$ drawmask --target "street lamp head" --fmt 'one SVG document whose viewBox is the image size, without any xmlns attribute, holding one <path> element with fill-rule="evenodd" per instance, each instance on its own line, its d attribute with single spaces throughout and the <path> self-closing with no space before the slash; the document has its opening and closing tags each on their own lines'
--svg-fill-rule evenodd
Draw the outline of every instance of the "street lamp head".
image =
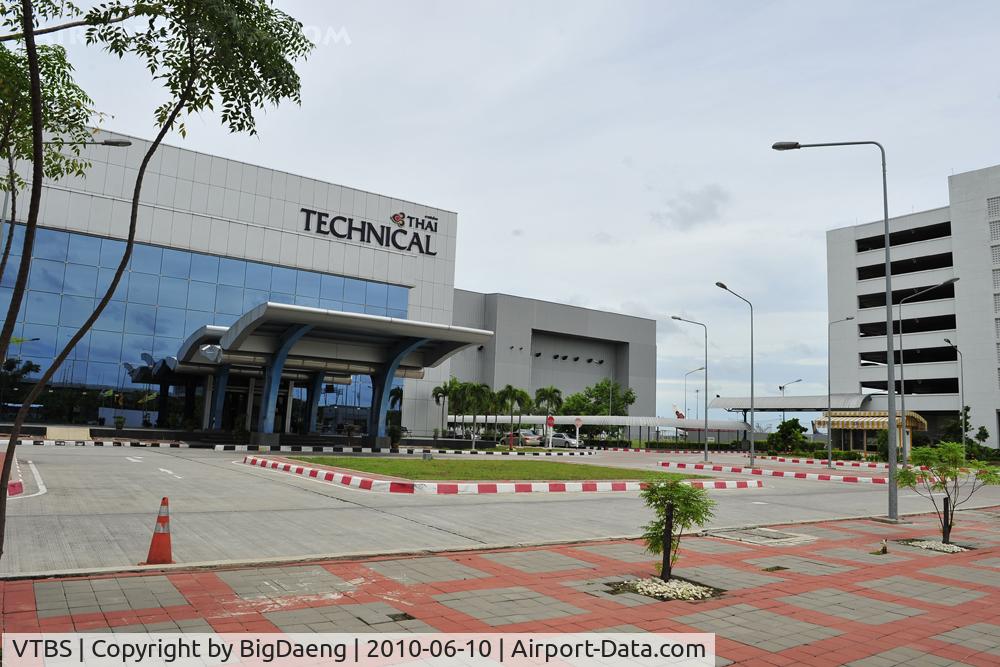
<svg viewBox="0 0 1000 667">
<path fill-rule="evenodd" d="M 684 319 L 678 316 L 674 315 L 670 317 L 672 318 L 670 319 L 676 320 L 680 320 Z"/>
<path fill-rule="evenodd" d="M 727 290 L 729 289 L 724 282 L 715 282 L 716 286 L 722 289 Z"/>
<path fill-rule="evenodd" d="M 843 319 L 846 321 L 851 321 L 855 319 L 855 317 L 853 316 L 848 316 Z"/>
<path fill-rule="evenodd" d="M 942 340 L 948 344 L 954 347 L 955 346 L 949 338 L 945 338 Z"/>
<path fill-rule="evenodd" d="M 958 277 L 954 277 L 942 282 L 940 286 L 945 286 L 953 284 L 959 281 L 961 279 Z"/>
<path fill-rule="evenodd" d="M 102 145 L 114 147 L 127 147 L 132 145 L 132 142 L 128 140 L 113 140 L 107 139 L 100 142 Z"/>
<path fill-rule="evenodd" d="M 772 145 L 772 149 L 778 151 L 783 151 L 799 149 L 801 147 L 799 142 L 777 142 Z"/>
</svg>

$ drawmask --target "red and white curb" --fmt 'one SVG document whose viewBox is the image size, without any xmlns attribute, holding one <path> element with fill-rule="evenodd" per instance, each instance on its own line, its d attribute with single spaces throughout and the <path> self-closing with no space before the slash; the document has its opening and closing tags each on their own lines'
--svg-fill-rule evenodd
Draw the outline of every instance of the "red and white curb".
<svg viewBox="0 0 1000 667">
<path fill-rule="evenodd" d="M 588 451 L 601 452 L 647 453 L 667 455 L 674 454 L 704 454 L 704 450 L 684 450 L 662 449 L 615 448 L 587 448 Z M 710 450 L 708 454 L 740 454 L 744 452 L 737 450 Z"/>
<path fill-rule="evenodd" d="M 24 493 L 24 488 L 20 465 L 15 453 L 11 453 L 14 457 L 12 465 L 11 474 L 12 479 L 8 481 L 7 490 L 8 496 L 17 496 Z"/>
<path fill-rule="evenodd" d="M 810 459 L 788 458 L 773 456 L 757 456 L 756 458 L 785 463 L 817 465 L 826 465 L 829 461 L 825 459 Z M 881 469 L 888 469 L 888 464 L 879 462 L 839 461 L 833 461 L 834 467 L 851 467 Z M 926 465 L 914 468 L 924 471 L 930 469 Z M 898 464 L 899 469 L 905 467 L 901 464 Z"/>
<path fill-rule="evenodd" d="M 670 462 L 660 462 L 660 466 L 668 468 L 700 470 L 741 474 L 798 479 L 852 483 L 887 484 L 888 480 L 883 477 L 852 476 L 773 470 L 735 466 Z"/>
<path fill-rule="evenodd" d="M 498 482 L 432 482 L 378 479 L 249 456 L 245 456 L 242 463 L 253 466 L 288 473 L 360 490 L 388 493 L 444 495 L 496 494 L 515 493 L 594 493 L 639 491 L 646 487 L 646 483 L 634 481 Z M 688 480 L 684 482 L 696 488 L 711 489 L 736 489 L 759 488 L 763 485 L 761 481 Z"/>
</svg>

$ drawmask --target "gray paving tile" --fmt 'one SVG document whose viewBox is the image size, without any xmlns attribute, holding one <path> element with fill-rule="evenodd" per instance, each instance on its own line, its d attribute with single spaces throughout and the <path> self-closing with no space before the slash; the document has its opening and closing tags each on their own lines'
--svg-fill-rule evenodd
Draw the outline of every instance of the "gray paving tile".
<svg viewBox="0 0 1000 667">
<path fill-rule="evenodd" d="M 987 594 L 965 588 L 949 586 L 914 578 L 896 575 L 889 577 L 861 582 L 856 585 L 880 592 L 913 599 L 928 603 L 949 606 L 954 606 L 983 597 Z"/>
<path fill-rule="evenodd" d="M 262 615 L 283 632 L 327 632 L 346 633 L 397 632 L 435 632 L 432 627 L 418 620 L 397 621 L 392 616 L 405 613 L 384 602 L 363 604 L 343 604 L 312 607 L 300 610 L 267 612 Z"/>
<path fill-rule="evenodd" d="M 893 667 L 897 665 L 904 665 L 916 667 L 958 667 L 966 664 L 906 647 L 900 647 L 848 663 L 845 667 Z"/>
<path fill-rule="evenodd" d="M 707 565 L 703 566 L 675 568 L 674 572 L 676 576 L 712 587 L 725 590 L 736 590 L 754 588 L 783 581 L 784 579 L 774 575 L 751 572 L 740 569 L 719 565 Z"/>
<path fill-rule="evenodd" d="M 631 592 L 617 593 L 610 592 L 607 586 L 608 583 L 637 579 L 637 577 L 629 576 L 611 576 L 602 578 L 578 581 L 563 582 L 564 585 L 589 595 L 612 601 L 627 607 L 639 606 L 658 602 L 657 599 Z"/>
<path fill-rule="evenodd" d="M 571 605 L 524 587 L 504 588 L 467 591 L 437 595 L 433 598 L 447 607 L 468 615 L 492 626 L 507 625 L 513 623 L 551 619 L 586 613 L 584 611 Z"/>
<path fill-rule="evenodd" d="M 747 604 L 738 604 L 712 610 L 718 614 L 698 613 L 675 618 L 679 622 L 705 632 L 712 632 L 722 637 L 768 651 L 776 652 L 842 634 L 837 630 L 810 623 L 797 620 L 791 617 L 756 608 Z"/>
<path fill-rule="evenodd" d="M 830 588 L 779 598 L 783 602 L 806 609 L 869 625 L 879 625 L 923 614 L 923 611 L 894 603 L 886 602 Z"/>
<path fill-rule="evenodd" d="M 837 522 L 837 526 L 851 531 L 860 532 L 878 535 L 893 536 L 909 531 L 911 528 L 872 521 L 853 521 L 851 522 Z"/>
<path fill-rule="evenodd" d="M 591 563 L 572 558 L 556 552 L 544 550 L 533 550 L 520 552 L 507 552 L 484 554 L 482 557 L 523 572 L 535 574 L 580 569 L 596 569 L 600 566 Z"/>
<path fill-rule="evenodd" d="M 366 567 L 394 580 L 404 583 L 433 583 L 449 581 L 485 578 L 492 575 L 459 563 L 445 557 L 428 557 L 379 561 L 365 563 Z"/>
<path fill-rule="evenodd" d="M 603 557 L 615 559 L 623 562 L 632 563 L 649 562 L 657 560 L 658 557 L 648 552 L 644 546 L 632 543 L 619 543 L 615 544 L 607 544 L 578 547 L 574 550 L 587 552 L 598 555 Z"/>
<path fill-rule="evenodd" d="M 963 648 L 988 653 L 992 655 L 1000 656 L 1000 626 L 986 623 L 977 623 L 946 632 L 933 637 L 933 639 L 959 645 Z"/>
<path fill-rule="evenodd" d="M 816 555 L 824 557 L 837 559 L 872 565 L 876 565 L 889 564 L 909 560 L 908 557 L 892 553 L 892 552 L 883 555 L 871 553 L 876 549 L 869 550 L 862 548 L 841 547 L 832 549 L 820 550 L 815 552 Z"/>
<path fill-rule="evenodd" d="M 750 551 L 747 547 L 741 546 L 730 541 L 714 538 L 682 538 L 680 548 L 681 552 L 688 550 L 699 553 L 710 554 L 729 554 Z"/>
<path fill-rule="evenodd" d="M 821 576 L 839 574 L 857 569 L 853 566 L 841 565 L 820 560 L 791 555 L 780 555 L 768 557 L 751 559 L 744 561 L 762 568 L 780 567 L 796 573 L 814 576 Z"/>
<path fill-rule="evenodd" d="M 804 525 L 795 525 L 782 528 L 783 532 L 795 533 L 815 537 L 819 539 L 836 541 L 857 538 L 859 534 L 845 530 L 838 530 L 810 524 Z M 842 524 L 838 523 L 833 525 L 839 526 Z"/>
<path fill-rule="evenodd" d="M 213 628 L 206 620 L 200 618 L 184 621 L 172 621 L 149 624 L 137 624 L 114 627 L 109 630 L 116 634 L 147 633 L 182 633 L 186 634 L 199 633 L 214 633 Z"/>
<path fill-rule="evenodd" d="M 231 588 L 238 597 L 249 600 L 256 599 L 303 595 L 331 595 L 353 589 L 355 585 L 345 581 L 318 565 L 306 566 L 260 568 L 240 570 L 220 571 L 216 575 Z"/>
<path fill-rule="evenodd" d="M 996 572 L 979 568 L 975 568 L 956 565 L 947 565 L 931 568 L 927 568 L 920 571 L 922 573 L 944 578 L 977 584 L 983 584 L 994 587 L 1000 588 L 1000 571 Z"/>
<path fill-rule="evenodd" d="M 74 614 L 149 609 L 188 605 L 187 600 L 164 575 L 113 578 L 89 581 L 57 581 L 37 582 L 33 585 L 39 618 L 49 618 Z"/>
<path fill-rule="evenodd" d="M 974 564 L 982 566 L 1000 569 L 1000 557 L 994 557 L 973 561 Z"/>
</svg>

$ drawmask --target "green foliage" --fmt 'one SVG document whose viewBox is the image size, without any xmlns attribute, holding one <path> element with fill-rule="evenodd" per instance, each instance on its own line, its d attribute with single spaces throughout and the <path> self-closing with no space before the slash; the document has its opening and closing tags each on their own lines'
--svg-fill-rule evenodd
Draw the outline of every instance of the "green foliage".
<svg viewBox="0 0 1000 667">
<path fill-rule="evenodd" d="M 712 518 L 715 503 L 704 489 L 696 488 L 675 479 L 653 481 L 640 493 L 646 505 L 654 511 L 655 518 L 644 527 L 644 538 L 648 550 L 654 554 L 662 554 L 665 547 L 669 549 L 669 563 L 675 563 L 678 555 L 681 538 L 684 532 L 696 526 L 702 526 Z M 673 504 L 673 531 L 670 538 L 671 544 L 665 546 L 663 538 L 668 506 Z"/>
<path fill-rule="evenodd" d="M 123 430 L 125 422 L 125 417 L 121 415 L 116 415 L 113 419 L 116 430 Z"/>
<path fill-rule="evenodd" d="M 400 426 L 396 425 L 388 426 L 387 433 L 390 440 L 390 444 L 394 446 L 398 445 L 400 442 L 402 434 L 402 430 Z"/>
<path fill-rule="evenodd" d="M 966 457 L 971 460 L 986 461 L 1000 461 L 1000 450 L 983 445 L 969 442 L 965 444 L 966 453 Z"/>
<path fill-rule="evenodd" d="M 399 386 L 390 388 L 388 406 L 390 410 L 397 410 L 401 407 L 403 399 L 403 388 Z"/>
<path fill-rule="evenodd" d="M 554 386 L 541 387 L 535 391 L 534 403 L 547 414 L 555 414 L 563 407 L 563 400 L 562 391 Z"/>
<path fill-rule="evenodd" d="M 775 432 L 767 435 L 766 446 L 770 449 L 780 452 L 790 452 L 801 449 L 807 441 L 803 434 L 808 430 L 800 424 L 798 418 L 793 418 L 784 421 L 780 424 Z"/>
<path fill-rule="evenodd" d="M 946 422 L 941 431 L 941 439 L 944 441 L 965 442 L 967 443 L 971 441 L 969 434 L 972 428 L 970 416 L 970 406 L 964 406 L 962 413 L 957 417 Z"/>
<path fill-rule="evenodd" d="M 560 411 L 564 415 L 609 415 L 609 406 L 611 415 L 628 415 L 628 409 L 636 400 L 636 393 L 630 388 L 623 389 L 618 383 L 608 379 L 604 379 L 580 392 L 572 394 L 564 399 Z M 593 436 L 603 431 L 614 437 L 618 435 L 619 429 L 614 427 L 592 426 L 584 426 L 580 429 L 582 435 Z"/>
<path fill-rule="evenodd" d="M 974 438 L 982 446 L 989 438 L 989 432 L 985 426 L 980 426 Z"/>
<path fill-rule="evenodd" d="M 936 447 L 919 447 L 912 450 L 910 460 L 914 467 L 907 467 L 900 470 L 897 477 L 897 485 L 910 488 L 931 501 L 942 527 L 943 542 L 949 543 L 951 529 L 954 524 L 954 514 L 959 507 L 969 501 L 973 494 L 984 486 L 1000 485 L 1000 468 L 984 463 L 967 459 L 965 446 L 957 442 L 942 442 Z M 949 500 L 946 508 L 943 502 L 940 508 L 934 494 L 943 495 Z M 927 467 L 923 472 L 920 467 Z"/>
</svg>

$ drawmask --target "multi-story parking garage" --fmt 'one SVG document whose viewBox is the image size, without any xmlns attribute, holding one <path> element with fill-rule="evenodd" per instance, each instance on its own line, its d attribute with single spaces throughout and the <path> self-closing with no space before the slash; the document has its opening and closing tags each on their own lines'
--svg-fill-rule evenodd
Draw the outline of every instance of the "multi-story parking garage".
<svg viewBox="0 0 1000 667">
<path fill-rule="evenodd" d="M 943 424 L 958 417 L 962 388 L 973 428 L 984 424 L 990 433 L 989 444 L 997 446 L 1000 429 L 1000 187 L 1000 166 L 949 176 L 949 205 L 890 219 L 890 239 L 894 316 L 893 335 L 902 337 L 894 353 L 897 366 L 896 392 L 905 388 L 905 407 L 927 418 L 931 433 L 939 432 Z M 883 225 L 881 221 L 832 230 L 827 233 L 829 314 L 831 322 L 850 315 L 856 320 L 832 327 L 832 390 L 838 393 L 883 392 L 871 398 L 873 409 L 885 409 L 886 369 L 885 273 Z"/>
<path fill-rule="evenodd" d="M 498 297 L 454 290 L 457 216 L 454 212 L 170 146 L 160 147 L 145 177 L 134 253 L 126 274 L 101 318 L 58 372 L 50 391 L 42 395 L 32 417 L 41 422 L 93 424 L 104 414 L 139 414 L 162 426 L 231 429 L 243 418 L 249 430 L 282 432 L 341 429 L 347 422 L 363 427 L 384 411 L 391 385 L 403 387 L 402 424 L 415 434 L 427 434 L 441 422 L 431 389 L 451 375 L 499 386 L 511 382 L 528 389 L 555 383 L 568 392 L 608 377 L 636 390 L 633 415 L 653 415 L 655 383 L 655 321 L 517 298 L 517 312 L 495 312 L 486 319 L 481 303 Z M 133 137 L 129 148 L 91 146 L 85 154 L 92 163 L 85 177 L 45 183 L 27 291 L 9 356 L 35 361 L 44 370 L 103 296 L 123 253 L 133 179 L 148 142 Z M 0 290 L 0 307 L 8 303 L 23 244 L 23 227 L 18 223 Z M 470 350 L 454 370 L 449 357 L 464 347 Z M 486 357 L 501 373 L 482 374 Z M 492 331 L 502 332 L 503 346 L 492 343 Z M 327 423 L 316 423 L 320 407 Z"/>
</svg>

